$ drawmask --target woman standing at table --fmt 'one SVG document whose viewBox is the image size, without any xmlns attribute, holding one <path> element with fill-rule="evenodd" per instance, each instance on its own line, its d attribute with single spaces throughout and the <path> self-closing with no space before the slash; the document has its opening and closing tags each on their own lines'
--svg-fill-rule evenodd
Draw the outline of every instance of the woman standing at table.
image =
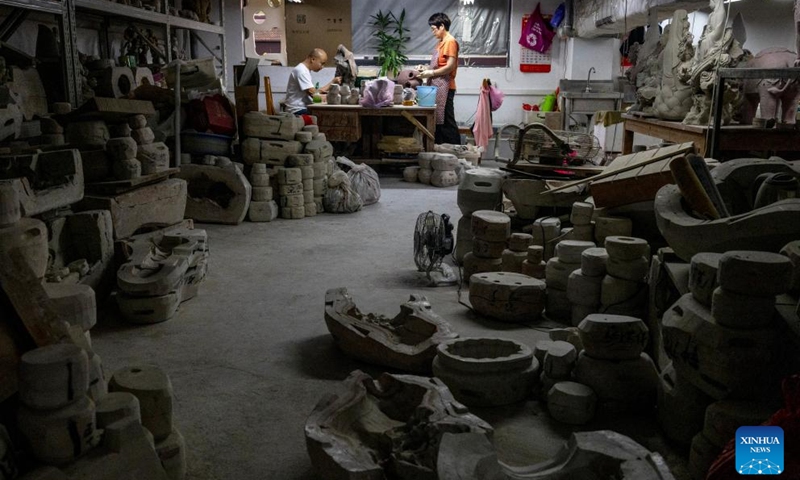
<svg viewBox="0 0 800 480">
<path fill-rule="evenodd" d="M 460 136 L 454 113 L 454 97 L 456 90 L 455 80 L 458 62 L 459 44 L 449 32 L 451 21 L 445 13 L 440 12 L 432 15 L 428 22 L 434 36 L 438 41 L 428 69 L 424 69 L 420 74 L 420 78 L 430 78 L 432 86 L 437 87 L 436 102 L 436 122 L 435 143 L 439 144 L 443 143 L 460 144 Z"/>
</svg>

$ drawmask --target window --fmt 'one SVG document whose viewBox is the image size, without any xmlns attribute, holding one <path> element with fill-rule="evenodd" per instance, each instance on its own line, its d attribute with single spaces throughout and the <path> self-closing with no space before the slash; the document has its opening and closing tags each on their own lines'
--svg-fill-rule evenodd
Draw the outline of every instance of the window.
<svg viewBox="0 0 800 480">
<path fill-rule="evenodd" d="M 396 0 L 352 0 L 352 33 L 353 39 L 352 50 L 359 58 L 359 64 L 369 64 L 376 52 L 373 40 L 372 16 L 380 10 L 384 12 L 392 11 L 395 15 L 399 15 L 404 7 L 406 12 L 406 24 L 409 29 L 409 38 L 405 51 L 412 63 L 427 63 L 433 51 L 435 40 L 431 34 L 427 21 L 434 12 L 445 12 L 452 21 L 450 32 L 458 40 L 460 47 L 459 64 L 474 66 L 507 66 L 508 62 L 510 15 L 510 1 L 476 0 L 472 5 L 463 5 L 457 0 L 429 0 L 425 2 L 407 2 L 401 7 Z"/>
</svg>

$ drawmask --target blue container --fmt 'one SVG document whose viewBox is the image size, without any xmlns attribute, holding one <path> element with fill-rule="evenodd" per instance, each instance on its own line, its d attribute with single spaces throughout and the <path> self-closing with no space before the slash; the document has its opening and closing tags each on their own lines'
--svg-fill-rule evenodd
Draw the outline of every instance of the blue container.
<svg viewBox="0 0 800 480">
<path fill-rule="evenodd" d="M 416 88 L 417 92 L 417 100 L 418 106 L 425 107 L 434 107 L 436 104 L 436 99 L 437 87 L 433 86 L 419 86 Z"/>
</svg>

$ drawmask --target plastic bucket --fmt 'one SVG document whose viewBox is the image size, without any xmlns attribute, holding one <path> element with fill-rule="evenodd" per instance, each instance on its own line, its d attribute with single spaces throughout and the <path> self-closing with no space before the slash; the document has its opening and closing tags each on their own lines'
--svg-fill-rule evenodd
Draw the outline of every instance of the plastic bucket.
<svg viewBox="0 0 800 480">
<path fill-rule="evenodd" d="M 437 87 L 433 86 L 417 86 L 417 100 L 418 106 L 425 107 L 434 107 L 436 104 L 436 99 Z"/>
</svg>

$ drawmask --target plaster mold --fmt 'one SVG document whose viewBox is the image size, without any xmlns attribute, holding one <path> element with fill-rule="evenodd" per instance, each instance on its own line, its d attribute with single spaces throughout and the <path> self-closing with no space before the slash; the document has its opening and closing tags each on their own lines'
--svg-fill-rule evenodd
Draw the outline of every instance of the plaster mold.
<svg viewBox="0 0 800 480">
<path fill-rule="evenodd" d="M 470 302 L 477 312 L 503 322 L 525 322 L 539 320 L 545 305 L 545 282 L 518 273 L 500 272 L 484 272 L 470 276 L 469 294 Z"/>
<path fill-rule="evenodd" d="M 737 159 L 726 162 L 712 170 L 711 176 L 732 216 L 714 220 L 701 219 L 692 215 L 684 209 L 680 191 L 676 185 L 663 186 L 658 192 L 654 202 L 654 208 L 658 229 L 678 256 L 688 262 L 694 254 L 701 252 L 725 252 L 731 250 L 755 250 L 777 252 L 787 243 L 800 237 L 800 225 L 796 221 L 800 208 L 800 198 L 790 198 L 753 209 L 755 197 L 753 186 L 758 176 L 765 173 L 786 173 L 800 178 L 800 166 L 773 156 L 769 159 Z"/>
<path fill-rule="evenodd" d="M 573 433 L 570 438 L 553 458 L 540 463 L 527 466 L 511 466 L 499 461 L 494 448 L 487 437 L 473 433 L 448 433 L 443 436 L 439 447 L 438 480 L 556 480 L 576 478 L 612 478 L 620 480 L 674 480 L 663 458 L 656 452 L 651 452 L 624 435 L 608 430 Z M 606 473 L 601 477 L 597 476 L 600 471 Z"/>
<path fill-rule="evenodd" d="M 471 433 L 487 438 L 493 433 L 491 426 L 468 411 L 466 407 L 455 400 L 446 386 L 438 379 L 404 375 L 383 374 L 376 379 L 356 369 L 344 382 L 345 392 L 339 395 L 326 395 L 315 407 L 305 423 L 305 433 L 307 450 L 319 477 L 324 480 L 382 480 L 386 478 L 407 479 L 436 478 L 440 441 L 445 433 Z"/>
<path fill-rule="evenodd" d="M 380 314 L 364 314 L 357 307 L 345 287 L 327 290 L 325 300 L 325 321 L 328 329 L 338 346 L 348 355 L 366 362 L 412 372 L 426 373 L 431 371 L 431 364 L 439 344 L 457 337 L 456 333 L 452 332 L 448 323 L 434 312 L 426 297 L 412 294 L 408 301 L 402 304 L 400 313 L 391 319 Z"/>
<path fill-rule="evenodd" d="M 84 178 L 80 152 L 75 149 L 69 149 L 15 156 L 0 157 L 0 177 L 13 182 L 18 194 L 22 216 L 32 216 L 54 209 L 68 206 L 81 200 L 84 195 Z"/>
<path fill-rule="evenodd" d="M 539 369 L 539 362 L 528 347 L 512 340 L 497 338 L 464 338 L 449 341 L 438 346 L 437 355 L 433 363 L 433 373 L 447 385 L 457 400 L 470 406 L 494 406 L 505 405 L 521 401 L 528 397 L 538 377 Z"/>
<path fill-rule="evenodd" d="M 126 319 L 135 323 L 154 323 L 164 321 L 172 317 L 180 303 L 196 296 L 200 284 L 205 279 L 209 254 L 206 230 L 173 229 L 156 238 L 144 237 L 128 244 L 130 255 L 128 261 L 120 267 L 117 273 L 117 283 L 120 289 L 117 299 L 121 310 Z"/>
<path fill-rule="evenodd" d="M 249 182 L 239 168 L 234 165 L 223 167 L 190 164 L 181 166 L 181 170 L 177 177 L 186 180 L 188 193 L 185 216 L 199 222 L 230 224 L 236 225 L 243 221 L 248 210 L 250 202 L 252 188 Z"/>
</svg>

